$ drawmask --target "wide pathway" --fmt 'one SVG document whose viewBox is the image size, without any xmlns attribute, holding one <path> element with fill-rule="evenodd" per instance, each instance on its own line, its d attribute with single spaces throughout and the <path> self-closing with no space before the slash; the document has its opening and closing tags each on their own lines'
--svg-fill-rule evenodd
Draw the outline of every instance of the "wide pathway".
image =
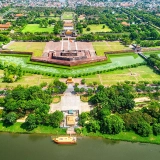
<svg viewBox="0 0 160 160">
<path fill-rule="evenodd" d="M 80 100 L 80 96 L 76 95 L 74 92 L 74 87 L 70 84 L 69 84 L 67 89 L 63 96 L 61 97 L 61 101 L 59 103 L 55 104 L 51 104 L 50 107 L 50 113 L 52 113 L 56 111 L 57 110 L 79 110 L 79 113 L 90 111 L 92 108 L 92 106 L 87 102 L 83 102 Z"/>
</svg>

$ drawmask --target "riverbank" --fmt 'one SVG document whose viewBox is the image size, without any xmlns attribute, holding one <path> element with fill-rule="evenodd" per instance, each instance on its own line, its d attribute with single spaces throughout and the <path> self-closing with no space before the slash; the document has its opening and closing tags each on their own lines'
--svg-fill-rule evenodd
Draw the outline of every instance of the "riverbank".
<svg viewBox="0 0 160 160">
<path fill-rule="evenodd" d="M 138 135 L 133 132 L 121 132 L 121 133 L 114 135 L 105 134 L 97 133 L 90 133 L 84 134 L 85 136 L 96 137 L 101 137 L 107 139 L 120 141 L 135 142 L 147 143 L 156 144 L 160 144 L 160 134 L 159 136 L 155 136 L 152 134 L 148 137 L 142 137 Z"/>
<path fill-rule="evenodd" d="M 66 133 L 66 129 L 58 128 L 54 128 L 50 126 L 41 126 L 39 125 L 38 127 L 31 131 L 25 131 L 27 130 L 23 129 L 22 124 L 24 123 L 18 122 L 11 126 L 5 127 L 1 121 L 0 123 L 0 132 L 16 133 L 20 133 L 25 134 L 25 133 L 30 134 L 34 133 L 41 134 L 48 134 L 61 135 L 65 135 Z"/>
<path fill-rule="evenodd" d="M 97 133 L 84 133 L 79 136 L 97 137 L 101 137 L 107 139 L 115 140 L 120 141 L 136 142 L 149 143 L 156 144 L 160 144 L 160 135 L 158 136 L 151 135 L 148 137 L 142 137 L 138 135 L 133 132 L 121 132 L 120 134 L 112 135 Z M 54 128 L 50 126 L 39 126 L 33 130 L 31 131 L 27 131 L 21 127 L 22 123 L 18 122 L 13 125 L 8 127 L 4 127 L 2 122 L 0 122 L 0 132 L 17 133 L 26 134 L 34 134 L 32 133 L 39 134 L 44 134 L 61 135 L 66 135 L 66 129 L 58 128 Z"/>
</svg>

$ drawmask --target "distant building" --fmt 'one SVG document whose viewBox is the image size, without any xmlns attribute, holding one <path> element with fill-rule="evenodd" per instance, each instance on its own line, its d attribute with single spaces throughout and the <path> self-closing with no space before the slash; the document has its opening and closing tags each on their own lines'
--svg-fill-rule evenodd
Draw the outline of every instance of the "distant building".
<svg viewBox="0 0 160 160">
<path fill-rule="evenodd" d="M 71 23 L 64 23 L 63 28 L 65 30 L 73 30 L 74 29 L 74 25 L 71 21 Z"/>
<path fill-rule="evenodd" d="M 73 115 L 67 115 L 66 118 L 66 122 L 67 126 L 74 126 L 75 124 L 75 116 Z"/>
<path fill-rule="evenodd" d="M 16 14 L 15 16 L 16 18 L 24 16 L 23 14 Z"/>
<path fill-rule="evenodd" d="M 124 21 L 121 23 L 123 26 L 130 26 L 130 24 Z"/>
<path fill-rule="evenodd" d="M 10 24 L 12 23 L 8 22 L 5 24 L 0 24 L 0 30 L 6 30 L 12 25 Z"/>
</svg>

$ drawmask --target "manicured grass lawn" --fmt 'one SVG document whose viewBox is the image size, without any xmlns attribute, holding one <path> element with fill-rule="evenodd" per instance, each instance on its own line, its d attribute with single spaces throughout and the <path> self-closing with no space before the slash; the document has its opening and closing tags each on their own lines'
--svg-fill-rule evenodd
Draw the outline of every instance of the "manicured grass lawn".
<svg viewBox="0 0 160 160">
<path fill-rule="evenodd" d="M 110 42 L 106 41 L 108 42 L 92 42 L 93 47 L 97 53 L 98 56 L 104 56 L 104 52 L 113 51 L 126 50 L 130 48 L 128 47 L 126 47 L 123 45 L 118 41 L 112 42 Z"/>
<path fill-rule="evenodd" d="M 94 137 L 98 136 L 108 139 L 124 141 L 137 142 L 147 143 L 151 143 L 160 144 L 160 136 L 155 136 L 151 134 L 149 137 L 142 137 L 138 135 L 133 132 L 121 132 L 121 133 L 114 135 L 105 134 L 103 135 L 99 133 L 90 133 L 86 134 L 85 132 L 85 135 L 90 136 L 96 136 Z"/>
<path fill-rule="evenodd" d="M 61 97 L 59 96 L 54 96 L 53 99 L 52 103 L 59 103 L 61 101 Z"/>
<path fill-rule="evenodd" d="M 12 86 L 14 87 L 18 85 L 27 86 L 39 85 L 43 82 L 45 82 L 49 83 L 53 81 L 55 79 L 47 76 L 32 74 L 30 74 L 26 73 L 22 78 L 23 79 L 18 80 L 17 82 L 11 83 L 2 83 L 2 78 L 0 78 L 0 88 L 5 88 L 7 86 Z M 0 70 L 0 76 L 4 75 L 3 74 L 3 70 Z"/>
<path fill-rule="evenodd" d="M 153 51 L 146 51 L 148 52 L 145 51 L 143 52 L 145 55 L 156 54 L 160 55 L 160 50 L 155 51 L 157 50 Z"/>
<path fill-rule="evenodd" d="M 4 123 L 0 122 L 0 131 L 5 132 L 9 132 L 13 133 L 11 132 L 16 133 L 16 132 L 19 133 L 41 133 L 45 134 L 45 133 L 49 134 L 62 135 L 66 134 L 66 130 L 64 129 L 58 128 L 54 128 L 50 126 L 39 126 L 33 130 L 31 131 L 27 131 L 20 126 L 23 124 L 18 122 L 11 126 L 7 127 L 3 126 L 3 124 Z"/>
<path fill-rule="evenodd" d="M 90 24 L 92 25 L 88 25 L 87 28 L 90 28 L 90 31 L 87 31 L 86 28 L 83 28 L 83 34 L 87 34 L 93 32 L 93 33 L 98 32 L 111 32 L 112 31 L 109 27 L 105 25 L 105 28 L 104 29 L 102 28 L 104 24 Z"/>
<path fill-rule="evenodd" d="M 106 44 L 106 42 L 92 42 L 93 47 L 96 52 L 98 56 L 104 56 L 104 51 L 105 53 L 108 49 L 108 48 Z"/>
<path fill-rule="evenodd" d="M 121 70 L 117 70 L 109 72 L 93 75 L 86 76 L 82 77 L 86 79 L 86 84 L 91 84 L 89 83 L 97 82 L 98 84 L 107 85 L 112 85 L 118 83 L 116 82 L 132 81 L 136 82 L 141 81 L 149 81 L 149 82 L 160 79 L 160 75 L 158 75 L 152 71 L 149 67 L 144 65 L 145 66 L 140 66 L 136 68 L 125 69 Z M 0 79 L 0 88 L 3 88 L 7 86 L 18 86 L 16 85 L 29 86 L 38 85 L 44 82 L 50 83 L 51 82 L 55 79 L 47 76 L 32 74 L 26 74 L 22 79 L 16 82 L 12 83 L 2 83 L 2 79 Z M 60 99 L 56 97 L 55 97 L 54 101 L 56 102 L 54 103 L 58 103 Z M 3 74 L 3 72 L 1 69 L 0 71 L 0 76 L 4 75 Z"/>
<path fill-rule="evenodd" d="M 108 41 L 106 42 L 108 47 L 108 51 L 113 51 L 126 50 L 130 48 L 128 47 L 127 47 L 122 44 L 118 41 L 110 42 Z"/>
<path fill-rule="evenodd" d="M 46 42 L 15 42 L 13 43 L 7 48 L 14 51 L 26 51 L 33 52 L 35 57 L 39 57 L 43 55 L 42 54 L 46 44 Z"/>
<path fill-rule="evenodd" d="M 62 16 L 62 19 L 65 20 L 72 20 L 73 18 L 73 12 L 64 12 Z"/>
<path fill-rule="evenodd" d="M 116 82 L 133 81 L 137 82 L 140 81 L 148 81 L 150 82 L 156 80 L 160 80 L 160 76 L 153 72 L 154 71 L 147 66 L 145 64 L 144 66 L 140 66 L 136 68 L 125 69 L 121 70 L 117 70 L 105 73 L 104 73 L 97 75 L 93 75 L 85 77 L 86 81 L 86 83 L 90 83 L 94 81 L 100 82 L 101 84 L 106 85 L 112 85 L 118 83 Z"/>
<path fill-rule="evenodd" d="M 46 28 L 41 28 L 40 29 L 39 24 L 28 24 L 22 31 L 23 33 L 28 32 L 34 33 L 35 32 L 49 32 L 49 33 L 53 32 L 53 30 L 54 26 L 49 26 Z"/>
</svg>

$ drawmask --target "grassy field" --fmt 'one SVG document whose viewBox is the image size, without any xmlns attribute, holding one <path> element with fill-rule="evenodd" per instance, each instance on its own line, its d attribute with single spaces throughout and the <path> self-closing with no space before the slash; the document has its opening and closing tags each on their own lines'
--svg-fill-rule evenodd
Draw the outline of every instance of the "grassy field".
<svg viewBox="0 0 160 160">
<path fill-rule="evenodd" d="M 54 96 L 53 99 L 52 103 L 59 103 L 61 101 L 61 97 L 59 96 Z"/>
<path fill-rule="evenodd" d="M 100 133 L 86 133 L 83 135 L 94 137 L 92 136 L 98 137 L 102 137 L 108 139 L 123 141 L 136 142 L 149 143 L 160 144 L 160 136 L 155 136 L 152 134 L 148 137 L 142 137 L 138 135 L 133 132 L 121 132 L 121 133 L 113 135 L 105 134 L 104 135 Z"/>
<path fill-rule="evenodd" d="M 118 41 L 110 42 L 106 41 L 108 42 L 92 42 L 93 47 L 95 50 L 98 56 L 104 56 L 104 52 L 113 51 L 126 50 L 130 48 L 123 45 Z"/>
<path fill-rule="evenodd" d="M 12 44 L 8 46 L 8 49 L 15 51 L 26 51 L 33 52 L 35 57 L 39 57 L 43 55 L 42 54 L 46 44 L 46 42 L 16 42 L 12 43 Z"/>
<path fill-rule="evenodd" d="M 160 55 L 160 50 L 155 51 L 157 50 L 153 51 L 149 51 L 145 52 L 147 51 L 142 52 L 146 55 L 152 54 L 156 54 Z"/>
<path fill-rule="evenodd" d="M 119 70 L 113 71 L 101 74 L 91 75 L 83 77 L 84 78 L 86 79 L 86 84 L 89 84 L 94 82 L 98 82 L 98 84 L 106 85 L 107 86 L 115 84 L 118 82 L 131 81 L 137 82 L 140 81 L 151 81 L 158 80 L 160 79 L 160 75 L 155 74 L 150 68 L 144 65 L 145 66 L 140 66 L 136 68 L 134 68 Z M 13 86 L 13 87 L 18 85 L 29 86 L 38 85 L 44 82 L 50 83 L 51 82 L 55 79 L 47 76 L 33 74 L 29 74 L 27 73 L 22 79 L 16 82 L 12 83 L 2 83 L 2 79 L 0 79 L 0 88 L 4 88 L 7 86 Z M 3 74 L 3 70 L 0 70 L 0 76 L 4 75 Z M 54 100 L 58 100 L 59 102 L 59 98 Z"/>
<path fill-rule="evenodd" d="M 9 86 L 13 87 L 12 86 L 14 87 L 18 85 L 27 86 L 39 85 L 43 82 L 45 82 L 49 83 L 53 81 L 55 79 L 47 76 L 32 74 L 26 73 L 25 76 L 21 77 L 23 78 L 18 81 L 13 83 L 2 83 L 2 78 L 0 78 L 0 88 L 6 88 L 4 87 Z M 3 76 L 3 70 L 0 70 L 0 77 Z"/>
<path fill-rule="evenodd" d="M 83 28 L 83 33 L 86 34 L 93 32 L 93 33 L 98 32 L 111 32 L 112 31 L 109 27 L 105 25 L 105 28 L 104 29 L 102 28 L 104 24 L 90 24 L 92 25 L 88 25 L 87 28 L 90 28 L 90 31 L 87 31 L 86 28 Z"/>
<path fill-rule="evenodd" d="M 97 75 L 93 75 L 86 77 L 85 76 L 86 82 L 87 84 L 95 81 L 103 85 L 112 85 L 118 83 L 116 82 L 132 81 L 136 82 L 141 81 L 149 81 L 160 80 L 160 76 L 153 72 L 153 70 L 149 68 L 150 67 L 143 65 L 145 66 L 140 66 L 136 68 L 125 69 L 121 70 L 117 70 L 101 74 Z"/>
<path fill-rule="evenodd" d="M 7 127 L 3 126 L 3 124 L 4 123 L 0 122 L 0 131 L 3 132 L 1 131 L 5 132 L 18 133 L 39 133 L 48 134 L 61 135 L 65 135 L 66 133 L 66 129 L 56 128 L 54 128 L 50 126 L 39 126 L 33 130 L 31 131 L 27 131 L 20 126 L 23 124 L 18 122 L 11 126 Z"/>
<path fill-rule="evenodd" d="M 73 12 L 64 12 L 62 16 L 62 19 L 65 20 L 71 20 L 75 17 L 73 17 Z"/>
<path fill-rule="evenodd" d="M 39 24 L 28 24 L 22 31 L 23 33 L 28 32 L 34 33 L 35 32 L 49 32 L 49 33 L 53 32 L 53 28 L 55 28 L 53 26 L 49 26 L 46 28 L 41 28 L 40 29 Z"/>
<path fill-rule="evenodd" d="M 92 136 L 99 137 L 103 137 L 103 138 L 115 140 L 136 142 L 153 143 L 160 144 L 160 136 L 155 136 L 151 134 L 149 137 L 142 137 L 138 135 L 133 132 L 122 132 L 120 133 L 115 135 L 111 135 L 105 134 L 104 135 L 99 133 L 83 133 L 83 135 L 88 136 L 94 137 Z M 26 131 L 26 130 L 22 128 L 22 123 L 20 123 L 18 122 L 11 126 L 7 127 L 3 126 L 3 124 L 4 123 L 0 122 L 0 131 L 2 132 L 19 133 L 33 133 L 44 134 L 61 135 L 66 135 L 66 129 L 56 128 L 54 128 L 50 126 L 39 126 L 33 130 L 31 131 Z"/>
</svg>

